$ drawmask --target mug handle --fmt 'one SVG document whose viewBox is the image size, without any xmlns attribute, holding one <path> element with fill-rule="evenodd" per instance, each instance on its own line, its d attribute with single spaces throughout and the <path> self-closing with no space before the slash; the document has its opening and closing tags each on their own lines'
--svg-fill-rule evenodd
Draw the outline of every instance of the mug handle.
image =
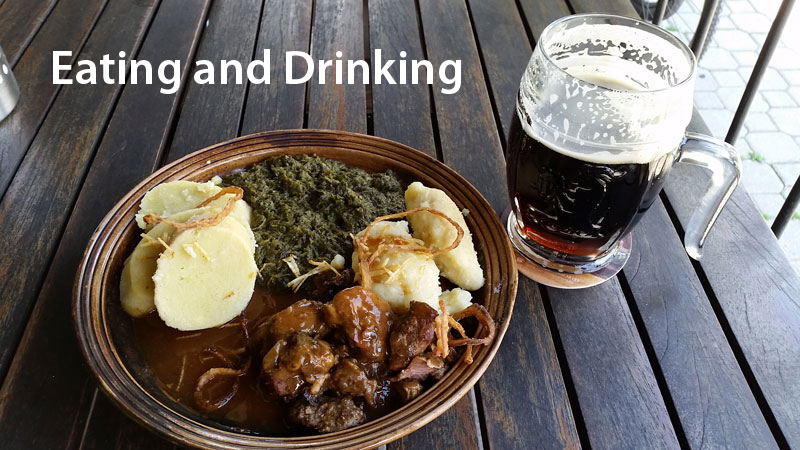
<svg viewBox="0 0 800 450">
<path fill-rule="evenodd" d="M 733 146 L 719 139 L 696 133 L 686 133 L 680 146 L 677 162 L 685 163 L 703 167 L 711 172 L 711 181 L 705 193 L 702 197 L 698 209 L 692 214 L 685 232 L 684 243 L 686 250 L 690 257 L 696 260 L 700 260 L 702 256 L 702 248 L 710 229 L 741 179 L 742 169 L 740 157 Z"/>
</svg>

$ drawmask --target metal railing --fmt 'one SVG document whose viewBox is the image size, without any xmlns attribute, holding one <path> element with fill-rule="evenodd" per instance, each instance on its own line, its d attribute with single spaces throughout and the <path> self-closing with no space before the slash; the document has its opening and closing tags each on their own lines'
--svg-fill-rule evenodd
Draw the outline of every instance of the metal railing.
<svg viewBox="0 0 800 450">
<path fill-rule="evenodd" d="M 783 0 L 769 31 L 758 57 L 726 136 L 725 141 L 734 146 L 738 137 L 756 93 L 780 38 L 794 4 L 796 0 Z M 697 55 L 701 54 L 706 41 L 713 18 L 720 5 L 720 0 L 705 0 L 699 23 L 690 46 L 693 52 Z M 776 236 L 780 237 L 800 202 L 800 175 L 795 182 L 773 223 L 772 230 Z M 667 0 L 658 0 L 654 17 L 652 22 L 657 25 L 663 20 L 667 6 Z"/>
</svg>

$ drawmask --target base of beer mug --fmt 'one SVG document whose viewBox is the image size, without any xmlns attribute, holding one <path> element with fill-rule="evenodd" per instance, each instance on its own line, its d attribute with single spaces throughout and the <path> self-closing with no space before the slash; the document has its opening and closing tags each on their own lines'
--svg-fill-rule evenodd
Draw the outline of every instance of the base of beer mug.
<svg viewBox="0 0 800 450">
<path fill-rule="evenodd" d="M 537 252 L 535 247 L 541 247 L 524 239 L 517 229 L 513 215 L 507 210 L 506 222 L 508 235 L 515 249 L 515 254 L 519 272 L 537 282 L 548 286 L 566 289 L 577 289 L 591 287 L 602 283 L 614 277 L 623 267 L 631 254 L 632 237 L 630 232 L 618 242 L 617 246 L 600 259 L 584 264 L 574 265 L 563 262 L 553 262 L 559 259 L 553 255 L 545 256 Z M 543 253 L 553 251 L 542 248 Z"/>
</svg>

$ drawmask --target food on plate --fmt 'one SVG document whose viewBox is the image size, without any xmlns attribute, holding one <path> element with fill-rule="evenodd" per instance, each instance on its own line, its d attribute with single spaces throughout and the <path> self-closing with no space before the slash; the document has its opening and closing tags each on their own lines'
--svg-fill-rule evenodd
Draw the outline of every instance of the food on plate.
<svg viewBox="0 0 800 450">
<path fill-rule="evenodd" d="M 441 190 L 425 187 L 421 182 L 415 182 L 410 184 L 405 193 L 406 204 L 409 209 L 428 207 L 440 211 L 457 223 L 464 231 L 464 236 L 459 245 L 454 250 L 440 254 L 435 257 L 436 263 L 444 277 L 466 290 L 475 290 L 481 288 L 484 283 L 484 277 L 471 236 L 461 211 L 453 201 Z M 421 240 L 429 247 L 435 249 L 444 248 L 454 240 L 456 235 L 454 228 L 434 215 L 426 211 L 422 211 L 409 215 L 408 219 L 414 231 L 413 236 Z"/>
<path fill-rule="evenodd" d="M 167 326 L 182 330 L 197 330 L 221 325 L 242 312 L 252 296 L 257 272 L 254 259 L 255 243 L 249 224 L 249 207 L 241 201 L 242 191 L 237 188 L 219 188 L 212 184 L 187 181 L 175 181 L 160 185 L 147 193 L 140 208 L 142 223 L 151 227 L 125 262 L 120 283 L 121 303 L 126 312 L 135 317 L 140 317 L 155 309 Z"/>
<path fill-rule="evenodd" d="M 403 200 L 402 184 L 393 173 L 370 174 L 318 156 L 273 157 L 246 170 L 225 177 L 221 184 L 175 181 L 155 187 L 144 197 L 137 220 L 146 232 L 124 264 L 120 285 L 122 307 L 135 319 L 136 335 L 148 364 L 168 395 L 210 419 L 237 429 L 280 435 L 335 432 L 375 419 L 418 397 L 459 360 L 471 364 L 474 347 L 491 343 L 495 334 L 494 321 L 484 307 L 472 302 L 472 291 L 483 286 L 484 278 L 467 225 L 456 204 L 443 192 L 412 182 Z M 459 288 L 440 278 L 447 273 Z M 455 251 L 459 261 L 447 257 Z"/>
<path fill-rule="evenodd" d="M 166 325 L 181 330 L 197 330 L 222 325 L 237 316 L 244 310 L 253 294 L 257 271 L 249 238 L 244 227 L 236 220 L 229 217 L 216 226 L 189 229 L 179 233 L 170 243 L 171 251 L 162 252 L 157 262 L 157 269 L 152 277 L 154 284 L 154 302 L 159 315 Z"/>
<path fill-rule="evenodd" d="M 300 273 L 306 273 L 314 267 L 307 261 L 330 261 L 336 254 L 347 255 L 353 250 L 348 234 L 360 231 L 374 218 L 404 209 L 403 189 L 399 179 L 392 171 L 369 173 L 338 161 L 313 155 L 271 157 L 245 170 L 223 177 L 223 184 L 243 188 L 244 198 L 253 209 L 253 228 L 258 244 L 256 259 L 260 272 L 268 287 L 282 290 L 295 276 L 281 260 L 294 254 Z"/>
<path fill-rule="evenodd" d="M 370 264 L 371 289 L 392 306 L 393 310 L 402 311 L 407 310 L 412 300 L 428 303 L 434 308 L 438 307 L 438 300 L 442 292 L 439 280 L 439 271 L 431 255 L 399 248 L 392 248 L 381 252 L 375 261 Z M 379 245 L 385 245 L 397 242 L 414 242 L 422 244 L 413 240 L 406 221 L 387 222 L 379 223 L 372 227 L 368 238 L 364 239 L 364 229 L 355 236 L 364 241 L 368 252 L 374 252 Z M 357 281 L 361 279 L 361 271 L 359 267 L 359 251 L 354 251 L 352 259 Z"/>
</svg>

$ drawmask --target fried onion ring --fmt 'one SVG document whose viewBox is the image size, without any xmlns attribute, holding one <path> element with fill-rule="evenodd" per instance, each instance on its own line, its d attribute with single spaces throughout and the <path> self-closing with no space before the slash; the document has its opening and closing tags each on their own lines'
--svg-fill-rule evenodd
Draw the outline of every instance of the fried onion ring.
<svg viewBox="0 0 800 450">
<path fill-rule="evenodd" d="M 226 367 L 216 367 L 209 370 L 202 374 L 198 380 L 194 393 L 195 404 L 203 411 L 208 412 L 216 410 L 226 405 L 238 391 L 239 383 L 239 376 L 243 375 L 246 371 L 246 367 L 242 369 L 238 370 Z M 204 398 L 203 393 L 204 388 L 218 377 L 235 377 L 230 391 L 215 402 Z"/>
<path fill-rule="evenodd" d="M 459 224 L 444 213 L 436 209 L 425 207 L 420 207 L 408 211 L 382 216 L 375 219 L 368 225 L 364 231 L 362 240 L 352 234 L 353 244 L 359 258 L 359 269 L 361 273 L 362 285 L 366 290 L 371 290 L 372 279 L 369 274 L 371 266 L 382 252 L 389 249 L 394 249 L 427 254 L 434 256 L 446 253 L 453 250 L 459 246 L 464 236 L 465 232 Z M 367 243 L 371 229 L 375 224 L 388 220 L 397 219 L 423 211 L 428 212 L 443 218 L 456 228 L 457 235 L 453 242 L 446 248 L 435 250 L 429 248 L 421 245 L 409 243 L 405 244 L 389 243 L 381 243 L 370 253 L 369 245 Z"/>
<path fill-rule="evenodd" d="M 154 213 L 147 214 L 143 219 L 148 224 L 165 223 L 177 229 L 189 229 L 214 226 L 221 222 L 229 215 L 233 208 L 235 202 L 243 198 L 243 190 L 235 186 L 230 186 L 222 189 L 216 194 L 198 205 L 197 208 L 205 206 L 227 194 L 234 194 L 226 203 L 222 210 L 215 216 L 184 223 L 176 222 L 160 216 Z"/>
</svg>

